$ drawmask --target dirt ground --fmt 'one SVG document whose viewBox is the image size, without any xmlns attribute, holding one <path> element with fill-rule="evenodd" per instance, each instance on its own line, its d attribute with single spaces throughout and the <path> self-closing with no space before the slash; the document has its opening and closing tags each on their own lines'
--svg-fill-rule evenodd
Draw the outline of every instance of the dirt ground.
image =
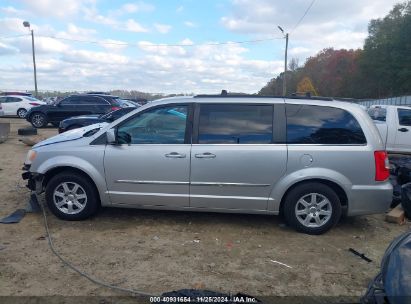
<svg viewBox="0 0 411 304">
<path fill-rule="evenodd" d="M 335 228 L 325 235 L 311 236 L 298 233 L 287 227 L 279 217 L 268 216 L 154 211 L 106 208 L 92 219 L 80 222 L 68 222 L 57 219 L 49 213 L 49 223 L 55 244 L 61 254 L 75 265 L 102 280 L 125 287 L 145 290 L 152 293 L 157 293 L 186 288 L 199 288 L 227 292 L 244 292 L 255 296 L 270 295 L 359 296 L 363 294 L 369 281 L 377 274 L 382 255 L 391 240 L 411 227 L 410 221 L 401 226 L 384 222 L 384 215 L 365 216 L 345 219 Z M 48 247 L 41 214 L 27 214 L 19 224 L 0 224 L 0 296 L 88 295 L 125 295 L 119 292 L 97 286 L 66 267 L 53 255 Z M 18 208 L 25 208 L 29 193 L 21 179 L 21 168 L 29 147 L 18 141 L 17 128 L 29 125 L 24 120 L 13 118 L 0 118 L 0 122 L 12 122 L 12 131 L 8 140 L 0 146 L 0 217 L 4 217 Z M 367 256 L 374 261 L 369 263 L 347 251 L 351 247 Z M 40 129 L 39 134 L 46 136 L 56 135 L 56 128 Z M 277 261 L 287 264 L 291 268 L 272 262 Z"/>
</svg>

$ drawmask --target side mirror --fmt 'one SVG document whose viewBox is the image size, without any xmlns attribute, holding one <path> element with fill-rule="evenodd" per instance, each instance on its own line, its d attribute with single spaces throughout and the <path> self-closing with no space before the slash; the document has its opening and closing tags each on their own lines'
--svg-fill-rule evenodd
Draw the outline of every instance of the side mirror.
<svg viewBox="0 0 411 304">
<path fill-rule="evenodd" d="M 112 128 L 110 129 L 106 132 L 106 137 L 108 145 L 109 144 L 116 144 L 117 142 L 116 133 L 116 129 Z"/>
</svg>

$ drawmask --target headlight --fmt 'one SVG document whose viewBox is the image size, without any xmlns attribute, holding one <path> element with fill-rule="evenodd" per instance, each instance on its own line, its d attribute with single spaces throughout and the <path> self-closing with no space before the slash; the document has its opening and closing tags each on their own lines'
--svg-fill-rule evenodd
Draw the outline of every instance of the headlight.
<svg viewBox="0 0 411 304">
<path fill-rule="evenodd" d="M 32 161 L 34 161 L 37 155 L 37 152 L 33 150 L 29 150 L 26 157 L 25 162 L 25 164 L 30 164 L 28 165 L 32 164 Z"/>
</svg>

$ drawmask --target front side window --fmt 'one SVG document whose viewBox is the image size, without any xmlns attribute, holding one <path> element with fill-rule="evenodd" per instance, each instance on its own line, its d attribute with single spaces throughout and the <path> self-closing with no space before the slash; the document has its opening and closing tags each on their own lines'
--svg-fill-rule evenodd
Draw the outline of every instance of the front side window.
<svg viewBox="0 0 411 304">
<path fill-rule="evenodd" d="M 198 133 L 198 144 L 267 144 L 272 143 L 273 131 L 273 105 L 231 105 L 203 104 L 200 108 L 199 126 Z"/>
<path fill-rule="evenodd" d="M 62 105 L 68 105 L 75 104 L 76 100 L 74 99 L 77 97 L 72 96 L 74 97 L 68 97 L 62 100 L 61 100 L 59 104 Z"/>
<path fill-rule="evenodd" d="M 287 143 L 292 144 L 326 144 L 334 145 L 349 144 L 353 145 L 362 144 L 366 144 L 366 139 L 362 130 L 357 120 L 348 112 L 342 109 L 330 107 L 307 105 L 293 105 L 289 104 L 286 106 L 287 124 Z"/>
<path fill-rule="evenodd" d="M 403 109 L 398 109 L 399 124 L 405 126 L 411 126 L 411 110 Z"/>
<path fill-rule="evenodd" d="M 142 114 L 138 115 L 127 121 L 119 127 L 117 131 L 118 141 L 121 144 L 184 144 L 187 120 L 188 106 L 186 105 L 172 106 L 161 107 L 146 111 Z"/>
</svg>

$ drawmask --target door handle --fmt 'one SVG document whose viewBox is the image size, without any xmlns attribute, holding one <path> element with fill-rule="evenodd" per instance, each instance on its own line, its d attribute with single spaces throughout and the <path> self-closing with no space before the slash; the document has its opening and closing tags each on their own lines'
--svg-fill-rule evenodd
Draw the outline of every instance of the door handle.
<svg viewBox="0 0 411 304">
<path fill-rule="evenodd" d="M 164 155 L 166 156 L 164 157 L 171 158 L 185 158 L 186 156 L 186 154 L 181 154 L 176 152 L 172 152 Z"/>
<path fill-rule="evenodd" d="M 216 156 L 216 155 L 209 152 L 204 152 L 206 153 L 199 154 L 195 154 L 195 158 L 215 158 Z"/>
<path fill-rule="evenodd" d="M 410 131 L 406 128 L 401 128 L 399 129 L 398 130 L 398 131 L 402 132 L 406 132 Z"/>
</svg>

